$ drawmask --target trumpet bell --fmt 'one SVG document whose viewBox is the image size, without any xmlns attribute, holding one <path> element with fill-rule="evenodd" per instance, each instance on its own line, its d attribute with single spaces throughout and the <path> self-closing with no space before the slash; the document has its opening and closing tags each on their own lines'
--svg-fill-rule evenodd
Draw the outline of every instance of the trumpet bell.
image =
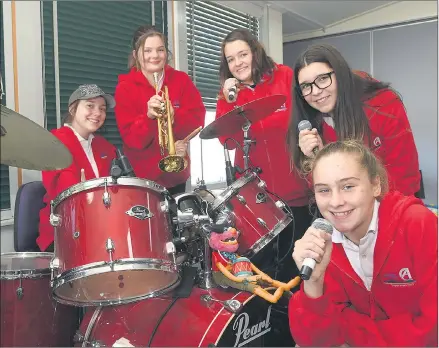
<svg viewBox="0 0 439 348">
<path fill-rule="evenodd" d="M 160 160 L 159 165 L 160 170 L 170 173 L 183 171 L 187 167 L 188 163 L 186 159 L 184 157 L 176 155 L 168 155 Z"/>
</svg>

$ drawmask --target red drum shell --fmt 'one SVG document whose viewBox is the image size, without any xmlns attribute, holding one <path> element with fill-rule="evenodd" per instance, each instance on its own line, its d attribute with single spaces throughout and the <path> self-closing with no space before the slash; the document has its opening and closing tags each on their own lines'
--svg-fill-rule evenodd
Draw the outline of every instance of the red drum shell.
<svg viewBox="0 0 439 348">
<path fill-rule="evenodd" d="M 167 210 L 167 201 L 163 196 L 164 189 L 155 183 L 144 179 L 121 177 L 114 184 L 111 178 L 102 178 L 86 181 L 72 187 L 60 194 L 53 203 L 54 213 L 60 217 L 61 222 L 55 229 L 55 264 L 59 265 L 58 272 L 53 284 L 55 298 L 62 303 L 85 306 L 92 305 L 108 305 L 133 301 L 148 297 L 161 295 L 178 285 L 180 280 L 174 260 L 167 252 L 166 244 L 172 240 L 172 227 Z M 111 202 L 106 205 L 103 198 L 107 191 Z"/>
<path fill-rule="evenodd" d="M 54 255 L 50 253 L 9 253 L 1 254 L 1 347 L 8 347 L 62 347 L 71 347 L 78 322 L 78 309 L 61 304 L 53 300 L 51 295 L 49 263 Z M 22 296 L 20 300 L 17 291 L 22 286 Z"/>
<path fill-rule="evenodd" d="M 257 185 L 261 182 L 255 173 L 250 173 L 241 177 L 219 195 L 216 198 L 210 207 L 209 212 L 215 214 L 225 207 L 233 212 L 235 223 L 235 228 L 240 232 L 239 239 L 239 248 L 237 253 L 250 258 L 257 254 L 285 228 L 292 220 L 282 209 L 277 207 L 275 202 L 265 190 Z"/>
<path fill-rule="evenodd" d="M 217 346 L 223 347 L 242 346 L 253 346 L 257 347 L 268 346 L 295 346 L 290 333 L 287 309 L 288 301 L 284 298 L 280 300 L 278 304 L 272 304 L 259 297 L 246 292 L 228 291 L 218 288 L 207 290 L 194 287 L 190 297 L 174 300 L 168 297 L 146 299 L 135 303 L 109 307 L 102 307 L 93 325 L 88 326 L 95 312 L 90 307 L 81 324 L 79 332 L 82 338 L 89 328 L 90 336 L 85 338 L 87 346 L 96 345 L 113 346 L 116 341 L 130 344 L 134 346 L 174 347 Z M 221 303 L 215 302 L 206 303 L 202 297 L 207 295 L 221 301 L 234 299 L 240 301 L 243 306 L 239 312 L 234 314 L 225 309 Z M 77 342 L 78 347 L 83 342 Z"/>
</svg>

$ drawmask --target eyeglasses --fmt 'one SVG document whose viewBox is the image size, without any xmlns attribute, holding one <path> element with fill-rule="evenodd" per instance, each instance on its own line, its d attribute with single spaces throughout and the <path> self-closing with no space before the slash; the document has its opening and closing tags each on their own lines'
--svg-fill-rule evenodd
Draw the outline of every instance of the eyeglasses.
<svg viewBox="0 0 439 348">
<path fill-rule="evenodd" d="M 320 89 L 324 89 L 328 87 L 332 84 L 332 79 L 331 75 L 335 72 L 333 71 L 327 73 L 319 75 L 313 82 L 309 83 L 304 83 L 299 86 L 299 90 L 301 94 L 303 97 L 307 96 L 311 94 L 313 89 L 313 85 L 314 85 Z"/>
</svg>

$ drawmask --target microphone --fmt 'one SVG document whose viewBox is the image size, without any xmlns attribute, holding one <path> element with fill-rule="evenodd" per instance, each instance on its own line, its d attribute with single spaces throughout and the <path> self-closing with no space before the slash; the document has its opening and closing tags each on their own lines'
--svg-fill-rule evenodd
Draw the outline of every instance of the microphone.
<svg viewBox="0 0 439 348">
<path fill-rule="evenodd" d="M 299 122 L 298 127 L 299 132 L 303 130 L 312 130 L 312 126 L 310 122 L 307 120 L 303 120 Z M 318 146 L 316 146 L 312 151 L 314 154 L 315 156 L 319 150 Z"/>
<path fill-rule="evenodd" d="M 234 169 L 231 164 L 229 153 L 229 152 L 225 143 L 224 146 L 224 153 L 226 169 L 226 180 L 227 186 L 230 186 L 235 180 L 235 174 Z"/>
<path fill-rule="evenodd" d="M 135 174 L 133 169 L 128 159 L 119 148 L 116 149 L 117 155 L 117 156 L 121 165 L 122 170 L 124 175 L 130 177 L 135 177 Z"/>
<path fill-rule="evenodd" d="M 116 179 L 122 176 L 122 168 L 119 166 L 118 159 L 116 159 L 116 158 L 112 160 L 110 170 L 110 176 L 114 179 Z"/>
<path fill-rule="evenodd" d="M 300 271 L 300 277 L 304 280 L 309 280 L 313 270 L 316 264 L 315 260 L 311 258 L 305 258 Z M 333 226 L 326 220 L 321 218 L 317 218 L 312 224 L 312 227 L 322 230 L 332 235 L 333 230 Z"/>
<path fill-rule="evenodd" d="M 235 85 L 233 86 L 232 87 L 228 89 L 228 97 L 229 101 L 234 101 L 236 97 L 237 91 L 237 86 Z"/>
</svg>

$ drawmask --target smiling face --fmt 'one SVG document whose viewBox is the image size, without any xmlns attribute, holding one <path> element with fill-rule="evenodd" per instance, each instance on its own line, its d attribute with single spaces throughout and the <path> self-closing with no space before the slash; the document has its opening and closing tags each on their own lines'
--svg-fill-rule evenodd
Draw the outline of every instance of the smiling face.
<svg viewBox="0 0 439 348">
<path fill-rule="evenodd" d="M 377 177 L 371 182 L 367 170 L 360 165 L 358 159 L 358 155 L 337 152 L 326 156 L 319 159 L 314 168 L 313 173 L 313 178 L 316 202 L 319 209 L 324 218 L 328 220 L 334 227 L 352 241 L 359 241 L 366 233 L 372 218 L 375 200 L 381 194 L 381 187 L 379 178 Z"/>
<path fill-rule="evenodd" d="M 311 93 L 303 97 L 309 105 L 322 113 L 330 114 L 334 110 L 337 99 L 337 81 L 334 73 L 328 74 L 334 71 L 328 64 L 319 62 L 314 62 L 302 68 L 298 74 L 298 81 L 300 89 L 312 87 Z M 325 88 L 317 88 L 316 84 L 320 86 Z"/>
<path fill-rule="evenodd" d="M 146 38 L 143 46 L 139 47 L 137 54 L 137 60 L 139 63 L 142 71 L 147 74 L 151 74 L 155 72 L 162 72 L 167 61 L 167 53 L 166 49 L 165 44 L 161 36 L 157 35 L 153 35 Z M 135 50 L 132 54 L 136 55 Z"/>
<path fill-rule="evenodd" d="M 79 100 L 75 111 L 73 106 L 71 106 L 70 111 L 73 115 L 71 125 L 84 139 L 88 139 L 88 137 L 99 129 L 103 124 L 106 118 L 106 100 L 102 97 L 97 97 L 92 99 L 84 100 Z"/>
<path fill-rule="evenodd" d="M 228 42 L 224 47 L 224 54 L 230 71 L 233 76 L 241 82 L 248 84 L 253 84 L 252 73 L 252 61 L 253 57 L 250 46 L 244 41 L 240 40 L 234 40 L 236 41 Z"/>
</svg>

